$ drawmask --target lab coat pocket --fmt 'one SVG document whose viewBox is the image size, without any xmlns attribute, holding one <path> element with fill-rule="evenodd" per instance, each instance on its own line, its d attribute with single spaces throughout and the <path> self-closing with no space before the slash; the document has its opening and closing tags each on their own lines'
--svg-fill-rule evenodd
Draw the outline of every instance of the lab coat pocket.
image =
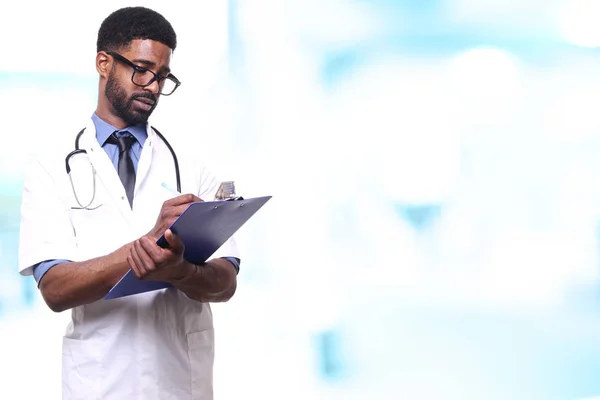
<svg viewBox="0 0 600 400">
<path fill-rule="evenodd" d="M 214 350 L 214 329 L 211 328 L 203 331 L 187 333 L 188 350 L 188 354 L 190 362 L 191 391 L 193 400 L 213 400 L 213 372 Z"/>
<path fill-rule="evenodd" d="M 63 400 L 90 400 L 101 399 L 100 388 L 99 386 L 105 377 L 102 369 L 100 360 L 94 353 L 89 351 L 91 346 L 87 346 L 85 341 L 63 337 L 63 353 L 62 374 Z"/>
</svg>

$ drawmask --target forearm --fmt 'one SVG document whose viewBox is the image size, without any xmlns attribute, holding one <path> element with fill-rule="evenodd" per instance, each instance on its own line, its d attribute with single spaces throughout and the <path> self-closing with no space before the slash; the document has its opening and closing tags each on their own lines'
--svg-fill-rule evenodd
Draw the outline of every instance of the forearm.
<svg viewBox="0 0 600 400">
<path fill-rule="evenodd" d="M 237 275 L 235 267 L 227 260 L 218 258 L 208 261 L 205 265 L 199 266 L 188 263 L 185 264 L 181 276 L 171 280 L 171 283 L 193 300 L 204 302 L 226 302 L 234 295 L 237 285 Z"/>
<path fill-rule="evenodd" d="M 127 244 L 114 252 L 104 256 L 81 262 L 72 262 L 59 264 L 50 269 L 41 280 L 39 286 L 43 297 L 48 306 L 55 312 L 59 312 L 82 305 L 94 302 L 103 298 L 118 281 L 130 268 L 126 260 L 130 244 Z"/>
</svg>

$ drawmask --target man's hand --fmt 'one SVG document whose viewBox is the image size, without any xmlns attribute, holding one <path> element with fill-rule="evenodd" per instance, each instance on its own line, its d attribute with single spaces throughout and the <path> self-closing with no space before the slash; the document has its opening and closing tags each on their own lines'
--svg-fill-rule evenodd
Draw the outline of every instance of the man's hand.
<svg viewBox="0 0 600 400">
<path fill-rule="evenodd" d="M 203 200 L 194 195 L 188 194 L 166 201 L 163 205 L 154 227 L 150 232 L 131 244 L 127 258 L 127 262 L 138 279 L 169 282 L 182 291 L 191 299 L 203 302 L 221 302 L 229 300 L 235 292 L 237 284 L 235 266 L 225 259 L 215 259 L 201 265 L 194 265 L 186 261 L 183 257 L 185 246 L 181 241 L 169 228 L 191 203 Z M 156 240 L 164 233 L 169 248 L 162 248 L 156 244 Z"/>
<path fill-rule="evenodd" d="M 138 279 L 146 280 L 167 281 L 185 276 L 188 272 L 186 267 L 188 263 L 183 259 L 183 255 L 185 247 L 181 241 L 170 229 L 165 232 L 165 238 L 169 246 L 168 248 L 162 248 L 156 244 L 156 239 L 152 236 L 146 235 L 133 242 L 127 260 L 130 267 Z"/>
<path fill-rule="evenodd" d="M 164 202 L 154 227 L 152 229 L 148 234 L 150 236 L 155 240 L 159 238 L 187 208 L 191 203 L 204 201 L 193 194 L 184 194 Z"/>
</svg>

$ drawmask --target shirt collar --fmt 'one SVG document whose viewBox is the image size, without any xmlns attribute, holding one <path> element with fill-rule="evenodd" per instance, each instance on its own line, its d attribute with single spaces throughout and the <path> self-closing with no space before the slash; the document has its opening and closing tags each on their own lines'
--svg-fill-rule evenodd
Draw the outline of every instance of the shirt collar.
<svg viewBox="0 0 600 400">
<path fill-rule="evenodd" d="M 110 135 L 115 131 L 127 131 L 131 133 L 142 147 L 147 137 L 146 124 L 141 124 L 128 127 L 124 129 L 118 129 L 101 119 L 94 112 L 92 116 L 92 120 L 95 126 L 96 132 L 96 137 L 99 144 L 103 146 Z"/>
</svg>

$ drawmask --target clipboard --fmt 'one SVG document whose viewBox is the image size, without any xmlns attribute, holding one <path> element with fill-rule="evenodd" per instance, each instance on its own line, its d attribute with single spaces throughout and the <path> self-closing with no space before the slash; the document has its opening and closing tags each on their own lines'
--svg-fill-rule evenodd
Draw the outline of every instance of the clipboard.
<svg viewBox="0 0 600 400">
<path fill-rule="evenodd" d="M 273 197 L 271 196 L 258 197 L 238 200 L 223 200 L 192 203 L 169 228 L 175 234 L 180 237 L 185 246 L 184 257 L 187 261 L 196 264 L 203 264 L 213 254 L 261 208 Z M 103 299 L 107 300 L 172 287 L 169 282 L 149 281 L 138 280 L 133 272 L 129 270 L 109 292 Z M 169 247 L 163 235 L 155 243 L 164 248 Z"/>
</svg>

